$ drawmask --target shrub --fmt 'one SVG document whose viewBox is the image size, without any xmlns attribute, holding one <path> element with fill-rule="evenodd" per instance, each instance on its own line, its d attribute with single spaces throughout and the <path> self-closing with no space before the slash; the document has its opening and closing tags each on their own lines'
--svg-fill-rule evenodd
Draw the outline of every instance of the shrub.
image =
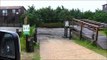
<svg viewBox="0 0 107 60">
<path fill-rule="evenodd" d="M 42 27 L 51 28 L 60 28 L 64 27 L 64 23 L 57 22 L 59 23 L 43 23 L 38 27 Z"/>
<path fill-rule="evenodd" d="M 25 36 L 22 32 L 20 39 L 21 49 L 21 51 L 24 51 L 26 47 L 26 43 Z"/>
<path fill-rule="evenodd" d="M 30 29 L 30 36 L 33 36 L 35 32 L 35 26 L 31 26 Z"/>
<path fill-rule="evenodd" d="M 21 49 L 21 51 L 25 51 L 26 47 L 26 39 L 25 41 L 26 37 L 22 31 L 22 33 L 20 37 Z M 33 37 L 33 36 L 35 32 L 35 26 L 31 26 L 33 27 L 30 27 L 30 33 L 29 37 Z"/>
</svg>

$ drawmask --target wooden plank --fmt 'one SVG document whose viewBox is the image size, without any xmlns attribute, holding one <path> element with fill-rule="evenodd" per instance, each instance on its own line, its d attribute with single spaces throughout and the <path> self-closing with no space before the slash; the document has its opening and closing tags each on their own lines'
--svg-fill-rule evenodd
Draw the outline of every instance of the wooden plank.
<svg viewBox="0 0 107 60">
<path fill-rule="evenodd" d="M 91 31 L 95 31 L 96 35 L 95 33 L 95 41 L 94 41 L 95 43 L 98 39 L 98 32 L 100 28 L 100 26 L 93 24 L 82 21 L 78 19 L 74 19 L 73 18 L 74 22 L 78 22 L 75 24 L 80 24 L 80 40 L 82 37 L 82 32 L 84 25 L 89 26 L 91 27 L 85 27 L 89 29 L 91 29 L 89 28 L 94 29 Z"/>
<path fill-rule="evenodd" d="M 92 24 L 82 21 L 78 19 L 73 19 L 74 21 L 85 24 L 86 25 L 92 26 L 93 27 L 100 28 L 98 25 Z"/>
</svg>

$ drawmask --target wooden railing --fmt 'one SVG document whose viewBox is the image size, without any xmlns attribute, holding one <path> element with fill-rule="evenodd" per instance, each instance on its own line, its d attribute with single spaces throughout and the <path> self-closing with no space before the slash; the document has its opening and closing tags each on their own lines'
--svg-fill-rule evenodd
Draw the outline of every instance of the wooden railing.
<svg viewBox="0 0 107 60">
<path fill-rule="evenodd" d="M 77 19 L 74 19 L 74 17 L 71 23 L 72 26 L 76 26 L 74 25 L 80 26 L 80 32 L 79 30 L 80 39 L 82 39 L 83 32 L 83 28 L 86 28 L 96 33 L 91 37 L 93 38 L 93 43 L 94 41 L 95 43 L 98 39 L 98 31 L 100 30 L 100 26 L 98 25 L 87 22 Z M 76 27 L 71 27 L 74 28 Z M 93 36 L 95 37 L 94 39 Z"/>
</svg>

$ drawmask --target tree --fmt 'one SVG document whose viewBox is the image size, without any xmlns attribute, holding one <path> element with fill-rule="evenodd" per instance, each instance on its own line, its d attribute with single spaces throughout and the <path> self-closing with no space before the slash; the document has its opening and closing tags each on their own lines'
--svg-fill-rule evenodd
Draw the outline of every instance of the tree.
<svg viewBox="0 0 107 60">
<path fill-rule="evenodd" d="M 94 13 L 89 10 L 89 11 L 84 12 L 83 14 L 83 18 L 88 19 L 93 19 L 93 17 Z"/>
<path fill-rule="evenodd" d="M 79 19 L 83 18 L 83 13 L 78 9 L 74 9 L 70 10 L 71 17 L 72 15 L 74 18 L 78 18 Z"/>
<path fill-rule="evenodd" d="M 28 21 L 29 19 L 28 23 L 29 21 L 30 25 L 35 25 L 36 23 L 37 26 L 42 23 L 52 23 L 63 22 L 65 20 L 72 20 L 72 18 L 83 19 L 89 19 L 101 22 L 103 22 L 107 23 L 107 13 L 102 11 L 103 10 L 97 10 L 94 12 L 88 11 L 82 12 L 78 9 L 75 9 L 69 10 L 65 8 L 64 7 L 64 6 L 59 7 L 59 5 L 56 9 L 52 9 L 49 5 L 49 7 L 43 8 L 37 10 L 36 11 L 35 6 L 31 5 L 33 6 L 29 6 L 29 7 L 26 12 L 26 13 L 21 16 L 20 19 L 22 21 L 19 21 L 23 23 L 23 18 L 24 20 L 25 16 L 28 16 Z"/>
<path fill-rule="evenodd" d="M 95 14 L 93 16 L 93 20 L 101 22 L 107 23 L 107 13 L 100 10 L 96 10 Z"/>
</svg>

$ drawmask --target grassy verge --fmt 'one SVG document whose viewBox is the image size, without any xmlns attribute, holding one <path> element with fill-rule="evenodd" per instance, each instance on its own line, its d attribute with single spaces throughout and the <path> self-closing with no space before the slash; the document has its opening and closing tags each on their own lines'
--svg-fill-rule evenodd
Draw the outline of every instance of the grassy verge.
<svg viewBox="0 0 107 60">
<path fill-rule="evenodd" d="M 38 42 L 35 46 L 35 52 L 33 56 L 32 60 L 40 60 L 40 52 L 39 48 L 39 44 Z"/>
<path fill-rule="evenodd" d="M 105 32 L 102 30 L 100 31 L 99 32 L 99 33 L 106 36 Z"/>
<path fill-rule="evenodd" d="M 101 34 L 107 36 L 107 28 L 105 28 L 100 31 L 98 32 Z"/>
<path fill-rule="evenodd" d="M 104 56 L 107 57 L 107 50 L 105 50 L 99 47 L 100 46 L 96 46 L 96 45 L 91 43 L 90 41 L 86 40 L 80 40 L 77 38 L 73 40 L 75 41 L 73 42 L 77 42 L 76 43 L 89 49 L 94 51 L 95 52 Z"/>
<path fill-rule="evenodd" d="M 39 48 L 39 44 L 35 44 L 34 47 L 34 52 L 29 52 L 29 53 L 25 51 L 22 51 L 21 54 L 21 60 L 40 60 L 40 55 Z"/>
<path fill-rule="evenodd" d="M 24 35 L 20 37 L 20 41 L 21 47 L 21 51 L 25 51 L 26 47 L 26 45 L 25 36 Z"/>
</svg>

